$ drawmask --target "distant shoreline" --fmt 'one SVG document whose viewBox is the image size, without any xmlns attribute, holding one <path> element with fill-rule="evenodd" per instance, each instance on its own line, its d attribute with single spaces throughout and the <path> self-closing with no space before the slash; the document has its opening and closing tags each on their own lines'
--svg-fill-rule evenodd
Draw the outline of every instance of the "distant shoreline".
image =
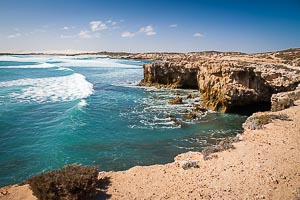
<svg viewBox="0 0 300 200">
<path fill-rule="evenodd" d="M 69 56 L 90 55 L 97 55 L 126 56 L 144 54 L 177 54 L 198 53 L 228 53 L 243 54 L 248 55 L 257 54 L 261 54 L 275 52 L 287 51 L 299 49 L 300 47 L 296 47 L 294 48 L 282 49 L 274 51 L 268 51 L 258 52 L 248 53 L 236 51 L 227 51 L 207 50 L 201 51 L 181 52 L 138 52 L 132 53 L 134 52 L 110 51 L 84 51 L 76 50 L 48 51 L 43 51 L 31 52 L 32 51 L 25 52 L 27 51 L 21 52 L 0 52 L 0 55 L 48 55 Z"/>
</svg>

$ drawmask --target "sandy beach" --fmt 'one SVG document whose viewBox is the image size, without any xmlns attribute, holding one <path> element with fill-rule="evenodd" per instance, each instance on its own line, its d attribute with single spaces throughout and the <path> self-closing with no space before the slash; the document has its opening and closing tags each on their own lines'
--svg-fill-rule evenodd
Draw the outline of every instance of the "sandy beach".
<svg viewBox="0 0 300 200">
<path fill-rule="evenodd" d="M 271 114 L 286 114 L 290 120 L 276 120 L 266 125 L 262 130 L 250 130 L 246 129 L 243 134 L 238 137 L 242 140 L 234 144 L 234 149 L 213 154 L 212 159 L 204 160 L 202 154 L 198 152 L 190 152 L 179 155 L 175 158 L 175 162 L 164 165 L 142 166 L 134 167 L 126 171 L 114 172 L 103 172 L 99 173 L 99 179 L 105 180 L 105 184 L 102 189 L 103 194 L 102 197 L 112 199 L 298 199 L 300 195 L 300 124 L 298 123 L 300 119 L 300 101 L 297 101 L 295 106 L 279 112 L 275 112 Z M 14 200 L 19 199 L 36 199 L 27 185 L 19 186 L 15 185 L 1 188 L 0 199 Z M 183 169 L 181 164 L 188 161 L 196 162 L 199 168 L 195 168 Z"/>
</svg>

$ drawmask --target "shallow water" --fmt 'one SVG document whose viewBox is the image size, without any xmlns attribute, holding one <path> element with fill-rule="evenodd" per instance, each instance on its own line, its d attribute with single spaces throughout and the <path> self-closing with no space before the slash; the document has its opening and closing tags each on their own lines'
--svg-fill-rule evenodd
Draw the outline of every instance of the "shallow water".
<svg viewBox="0 0 300 200">
<path fill-rule="evenodd" d="M 204 147 L 215 143 L 218 139 L 237 134 L 242 130 L 241 125 L 246 117 L 235 114 L 225 114 L 209 112 L 193 121 L 185 119 L 182 110 L 189 109 L 189 100 L 184 99 L 184 105 L 169 105 L 167 100 L 178 95 L 185 96 L 189 93 L 197 93 L 197 91 L 171 90 L 148 88 L 141 88 L 135 86 L 143 75 L 142 64 L 149 61 L 142 61 L 83 56 L 74 57 L 60 56 L 0 56 L 0 186 L 18 183 L 33 175 L 52 169 L 56 169 L 70 163 L 77 163 L 89 165 L 98 165 L 101 170 L 124 170 L 136 165 L 164 164 L 172 161 L 177 154 L 191 150 L 200 150 Z M 172 120 L 173 116 L 186 125 L 185 129 L 181 128 Z"/>
</svg>

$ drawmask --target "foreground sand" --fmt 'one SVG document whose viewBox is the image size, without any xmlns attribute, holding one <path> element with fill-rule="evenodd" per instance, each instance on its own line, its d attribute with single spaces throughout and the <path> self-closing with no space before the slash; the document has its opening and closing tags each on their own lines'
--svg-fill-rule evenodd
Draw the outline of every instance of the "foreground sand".
<svg viewBox="0 0 300 200">
<path fill-rule="evenodd" d="M 276 120 L 271 123 L 266 125 L 264 129 L 260 130 L 245 130 L 242 136 L 243 141 L 233 144 L 236 148 L 232 150 L 216 153 L 214 158 L 209 160 L 204 161 L 201 153 L 191 152 L 179 155 L 175 158 L 175 162 L 164 165 L 156 165 L 145 167 L 135 167 L 123 172 L 107 172 L 99 174 L 99 178 L 107 180 L 107 188 L 103 190 L 110 199 L 300 199 L 300 101 L 298 101 L 297 106 L 278 112 L 287 114 L 291 120 L 287 121 Z M 0 189 L 0 199 L 36 199 L 31 193 L 30 188 L 26 185 L 24 186 L 10 186 Z M 192 168 L 184 170 L 179 164 L 182 160 L 196 160 L 201 168 Z"/>
</svg>

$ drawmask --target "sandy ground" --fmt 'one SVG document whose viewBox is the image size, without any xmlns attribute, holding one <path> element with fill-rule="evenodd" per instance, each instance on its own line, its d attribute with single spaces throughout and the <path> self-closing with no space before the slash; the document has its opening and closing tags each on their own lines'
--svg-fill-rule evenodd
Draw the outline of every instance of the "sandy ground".
<svg viewBox="0 0 300 200">
<path fill-rule="evenodd" d="M 291 120 L 287 121 L 276 120 L 271 123 L 266 125 L 263 130 L 245 130 L 242 136 L 242 141 L 234 144 L 236 148 L 234 149 L 214 154 L 214 158 L 204 161 L 201 153 L 195 152 L 190 152 L 180 155 L 175 158 L 175 162 L 164 165 L 156 165 L 143 167 L 137 166 L 126 171 L 116 172 L 105 172 L 99 174 L 99 178 L 106 180 L 106 189 L 102 189 L 110 199 L 295 199 L 300 200 L 300 101 L 298 101 L 296 106 L 276 113 L 286 113 Z M 0 199 L 35 199 L 27 185 L 23 186 L 9 186 L 0 189 Z M 179 164 L 183 161 L 193 160 L 201 167 L 195 168 L 183 169 Z"/>
</svg>

